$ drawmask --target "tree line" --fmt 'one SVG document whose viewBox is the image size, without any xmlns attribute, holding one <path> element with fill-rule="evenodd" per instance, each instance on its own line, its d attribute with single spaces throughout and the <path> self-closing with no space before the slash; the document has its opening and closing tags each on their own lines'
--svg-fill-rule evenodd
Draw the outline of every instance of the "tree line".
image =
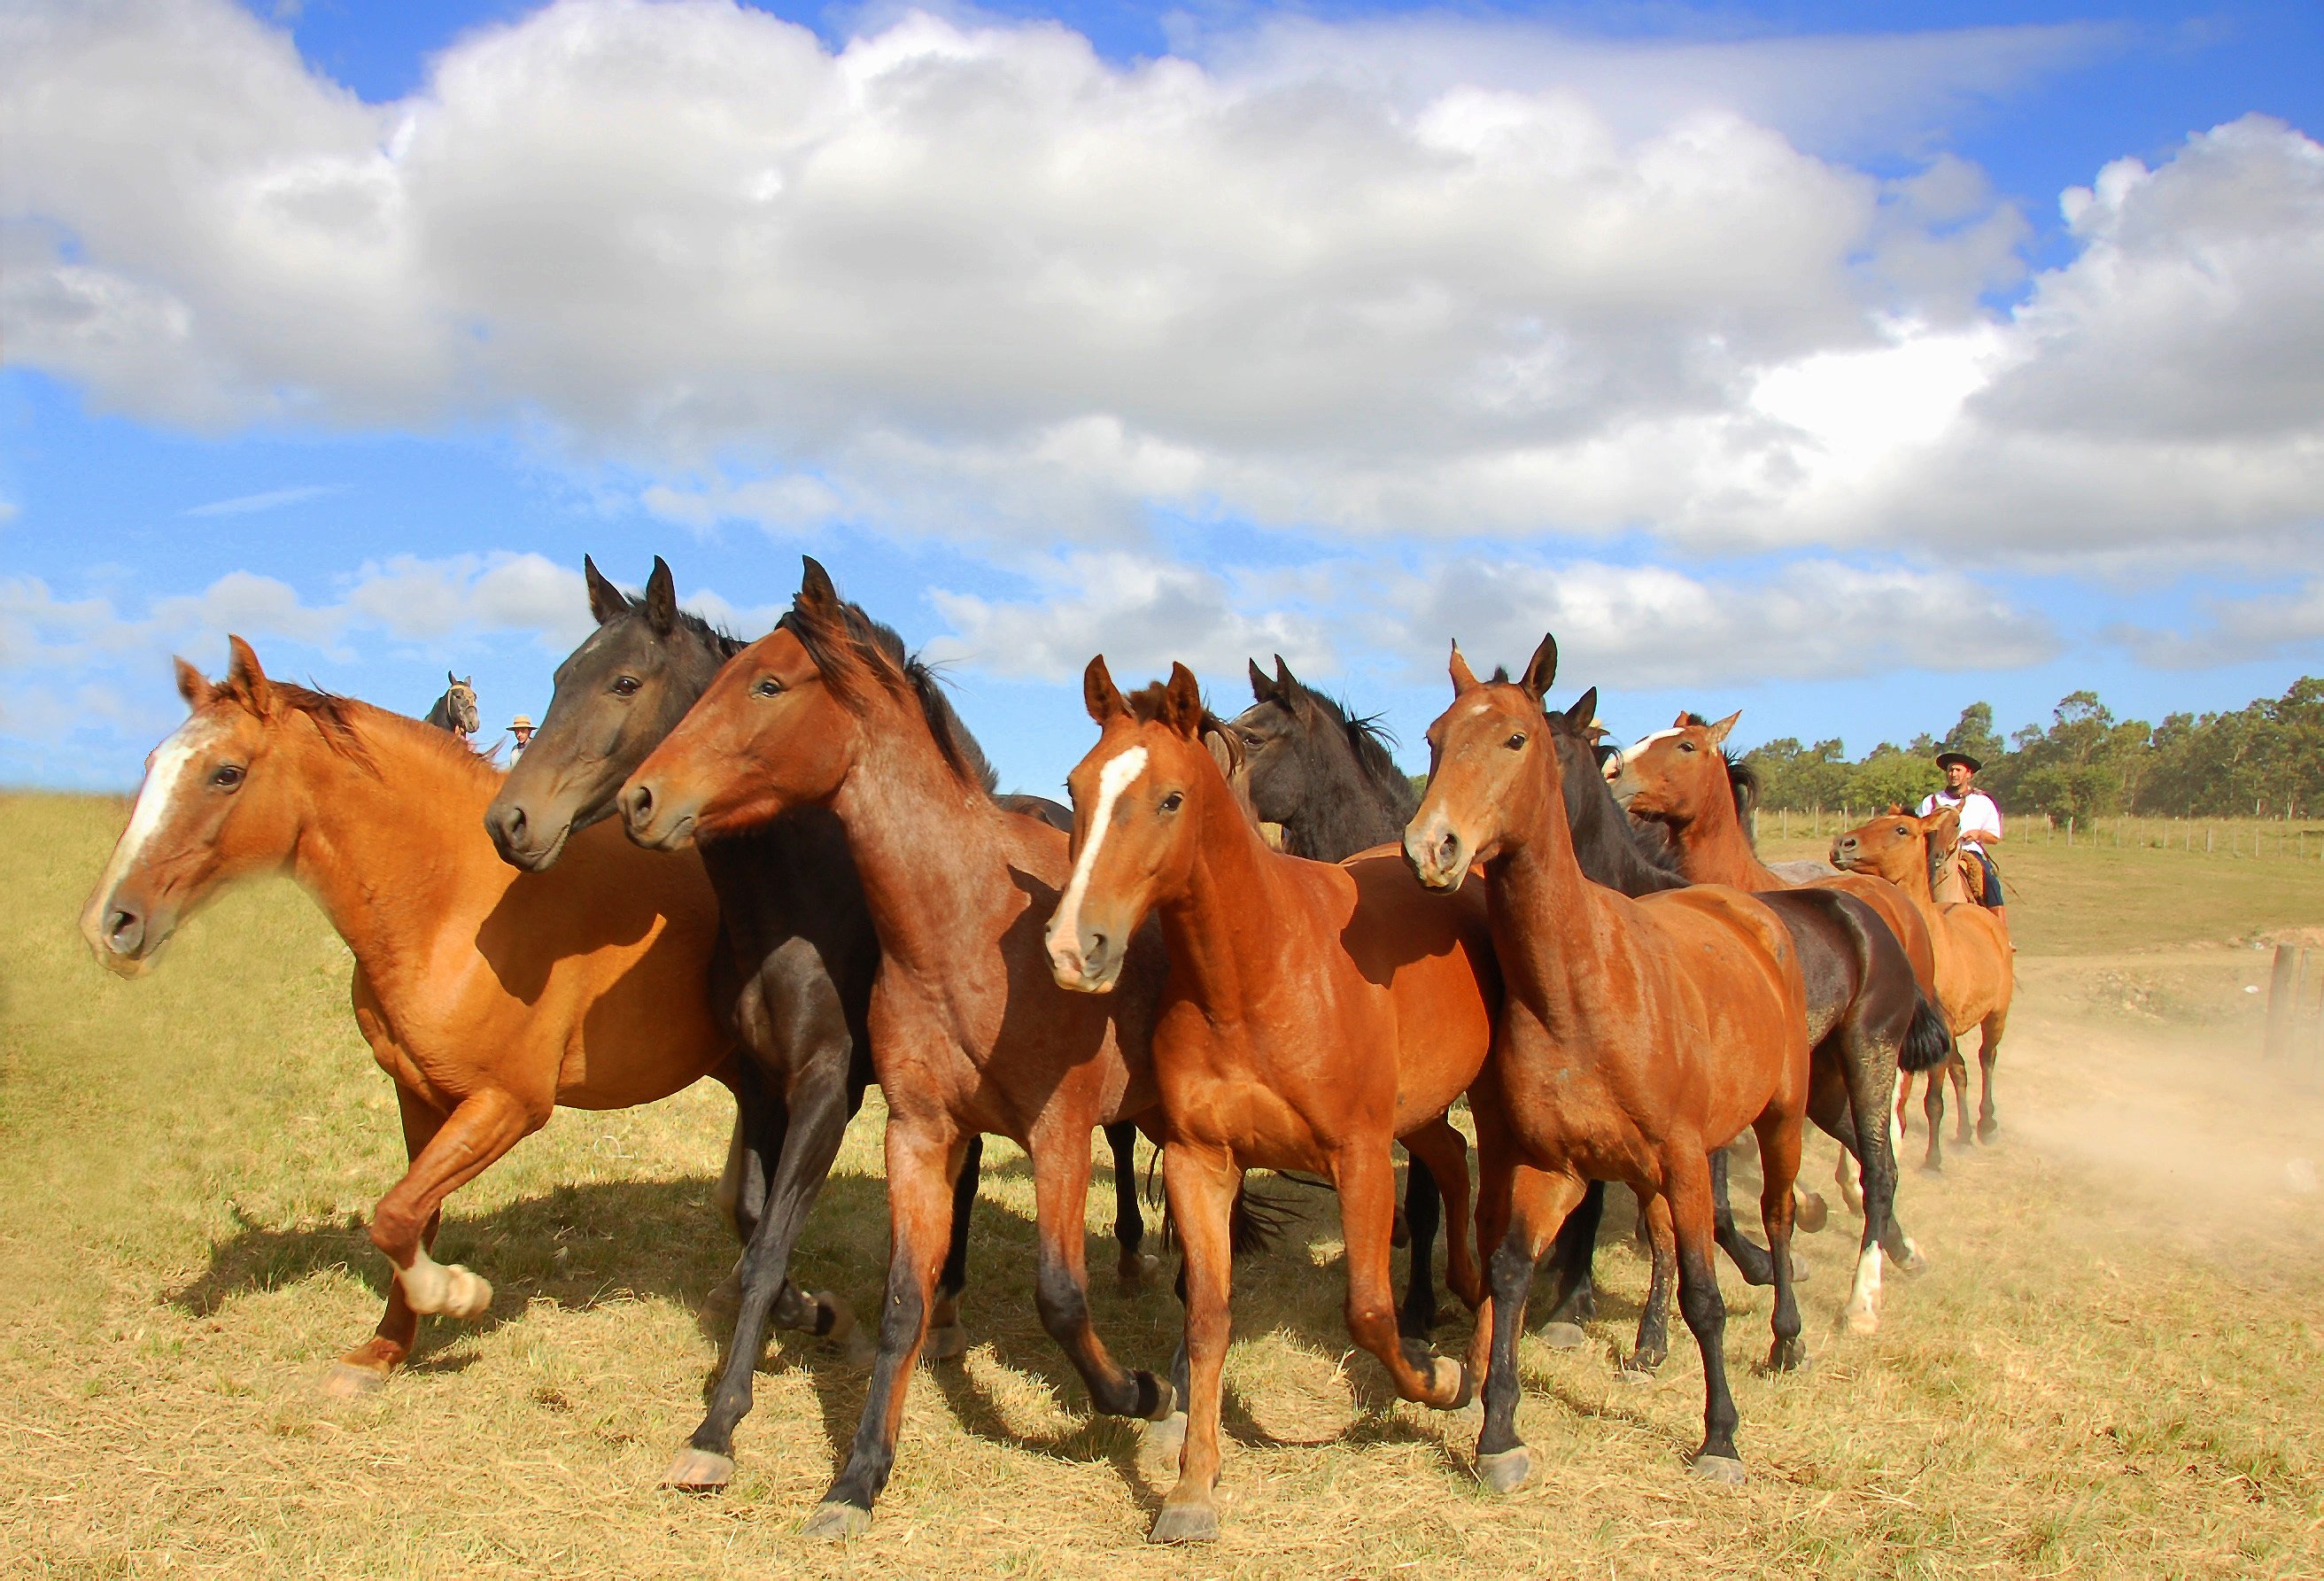
<svg viewBox="0 0 2324 1581">
<path fill-rule="evenodd" d="M 2279 698 L 2260 698 L 2236 712 L 2172 713 L 2158 725 L 2116 718 L 2093 690 L 2077 690 L 2060 701 L 2047 727 L 2031 724 L 2004 740 L 1995 729 L 1990 704 L 1972 703 L 1941 739 L 1923 733 L 1903 745 L 1884 742 L 1858 760 L 1849 761 L 1838 738 L 1808 744 L 1789 737 L 1769 742 L 1743 758 L 1760 778 L 1763 806 L 1773 809 L 1911 807 L 1942 783 L 1932 759 L 1941 749 L 1964 752 L 1984 763 L 1977 782 L 2008 813 L 2082 818 L 2126 813 L 2164 817 L 2301 816 L 2324 809 L 2324 680 L 2303 676 Z"/>
</svg>

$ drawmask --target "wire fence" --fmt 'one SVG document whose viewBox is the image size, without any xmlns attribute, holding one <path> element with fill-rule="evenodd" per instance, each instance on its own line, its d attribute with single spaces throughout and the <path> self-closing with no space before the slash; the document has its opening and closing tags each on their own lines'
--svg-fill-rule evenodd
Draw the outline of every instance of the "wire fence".
<svg viewBox="0 0 2324 1581">
<path fill-rule="evenodd" d="M 2324 868 L 2324 826 L 2301 819 L 2167 818 L 2114 815 L 2088 819 L 2004 814 L 2008 837 L 2000 852 L 2037 845 L 2049 848 L 2097 851 L 2135 849 L 2160 850 L 2236 860 L 2315 862 Z M 1878 813 L 1878 808 L 1759 809 L 1754 814 L 1754 835 L 1760 839 L 1825 839 L 1859 826 Z"/>
</svg>

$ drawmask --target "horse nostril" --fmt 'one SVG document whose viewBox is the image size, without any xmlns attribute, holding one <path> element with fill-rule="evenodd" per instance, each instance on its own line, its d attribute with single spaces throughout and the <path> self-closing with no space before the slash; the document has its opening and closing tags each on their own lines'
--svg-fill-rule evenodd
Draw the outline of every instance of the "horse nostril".
<svg viewBox="0 0 2324 1581">
<path fill-rule="evenodd" d="M 653 796 L 649 787 L 641 784 L 632 787 L 623 797 L 625 817 L 632 827 L 641 827 L 650 819 L 653 810 Z"/>
<path fill-rule="evenodd" d="M 1103 933 L 1093 931 L 1085 936 L 1083 952 L 1085 963 L 1093 966 L 1102 960 L 1108 938 Z"/>
<path fill-rule="evenodd" d="M 527 827 L 527 816 L 521 807 L 512 807 L 503 813 L 502 823 L 504 833 L 512 840 L 521 838 Z"/>
<path fill-rule="evenodd" d="M 134 912 L 125 909 L 115 909 L 107 919 L 106 937 L 111 947 L 117 954 L 129 955 L 141 946 L 144 930 L 143 919 Z"/>
</svg>

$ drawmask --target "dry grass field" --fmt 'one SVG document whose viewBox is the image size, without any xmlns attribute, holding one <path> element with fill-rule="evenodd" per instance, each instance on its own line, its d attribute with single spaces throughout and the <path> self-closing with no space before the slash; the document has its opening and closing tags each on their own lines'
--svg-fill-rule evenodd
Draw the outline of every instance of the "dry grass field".
<svg viewBox="0 0 2324 1581">
<path fill-rule="evenodd" d="M 1906 1172 L 1900 1208 L 1933 1266 L 1888 1285 L 1883 1330 L 1864 1339 L 1833 1332 L 1854 1234 L 1844 1214 L 1804 1248 L 1812 1370 L 1763 1378 L 1766 1300 L 1729 1278 L 1729 1345 L 1752 1482 L 1738 1492 L 1700 1484 L 1683 1467 L 1700 1428 L 1699 1367 L 1682 1344 L 1655 1387 L 1621 1387 L 1609 1364 L 1645 1281 L 1626 1236 L 1609 1235 L 1600 1261 L 1612 1297 L 1586 1351 L 1526 1345 L 1525 1425 L 1544 1474 L 1508 1501 L 1477 1489 L 1463 1432 L 1388 1397 L 1370 1358 L 1348 1356 L 1330 1212 L 1308 1198 L 1285 1248 L 1240 1271 L 1230 1384 L 1225 1539 L 1204 1551 L 1148 1550 L 1139 1539 L 1163 1486 L 1130 1426 L 1095 1419 L 1032 1313 L 1029 1180 L 1010 1148 L 992 1148 L 973 1241 L 972 1354 L 919 1377 L 898 1471 L 872 1535 L 844 1549 L 805 1547 L 795 1534 L 851 1432 L 863 1382 L 840 1355 L 785 1336 L 768 1351 L 731 1493 L 698 1500 L 655 1485 L 696 1416 L 717 1345 L 696 1314 L 733 1254 L 707 1205 L 728 1114 L 715 1086 L 634 1114 L 565 1115 L 451 1203 L 440 1252 L 489 1275 L 498 1295 L 480 1324 L 428 1323 L 413 1366 L 371 1398 L 330 1404 L 311 1385 L 377 1318 L 384 1273 L 359 1224 L 401 1167 L 392 1099 L 347 1014 L 348 957 L 305 898 L 281 883 L 244 889 L 187 928 L 150 979 L 116 983 L 87 960 L 71 920 L 124 817 L 120 802 L 26 795 L 0 807 L 0 1576 L 2310 1576 L 2324 1572 L 2323 1099 L 2313 1077 L 2258 1063 L 2260 934 L 2324 921 L 2324 864 L 2101 846 L 2010 851 L 2024 986 L 2004 1059 L 1999 1142 L 1950 1150 L 1944 1176 Z M 875 1103 L 858 1122 L 798 1259 L 802 1278 L 874 1301 L 885 1238 Z M 1165 1362 L 1176 1314 L 1167 1290 L 1126 1297 L 1103 1282 L 1093 1298 L 1102 1333 L 1131 1362 Z M 1828 1178 L 1835 1149 L 1815 1141 L 1809 1167 Z"/>
</svg>

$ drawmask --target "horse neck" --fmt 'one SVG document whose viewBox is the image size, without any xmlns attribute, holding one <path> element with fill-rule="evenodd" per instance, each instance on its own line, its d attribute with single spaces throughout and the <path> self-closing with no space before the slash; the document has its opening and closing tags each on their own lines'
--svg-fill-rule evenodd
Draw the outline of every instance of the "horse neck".
<svg viewBox="0 0 2324 1581">
<path fill-rule="evenodd" d="M 1499 959 L 1510 1001 L 1523 1004 L 1563 1045 L 1582 1037 L 1599 1010 L 1613 997 L 1606 993 L 1606 977 L 1629 961 L 1628 942 L 1609 913 L 1618 901 L 1609 890 L 1591 882 L 1582 871 L 1568 828 L 1563 791 L 1553 778 L 1518 821 L 1504 827 L 1499 853 L 1489 864 L 1489 915 Z"/>
<path fill-rule="evenodd" d="M 830 802 L 846 837 L 883 955 L 912 968 L 941 970 L 962 963 L 961 940 L 980 931 L 977 923 L 1023 893 L 1010 882 L 1007 847 L 1001 841 L 1003 812 L 981 788 L 968 784 L 945 759 L 917 706 L 881 691 L 855 723 L 860 748 Z"/>
<path fill-rule="evenodd" d="M 514 873 L 497 874 L 493 848 L 482 834 L 481 818 L 493 788 L 490 773 L 451 756 L 427 727 L 358 705 L 350 705 L 371 768 L 331 750 L 313 726 L 298 733 L 303 796 L 290 866 L 297 881 L 313 896 L 374 984 L 392 979 L 401 964 L 425 967 L 424 934 L 442 923 L 463 892 L 498 891 Z"/>
<path fill-rule="evenodd" d="M 1683 886 L 1689 880 L 1655 865 L 1640 852 L 1623 813 L 1591 762 L 1584 771 L 1587 777 L 1576 787 L 1564 771 L 1568 746 L 1560 742 L 1561 783 L 1565 789 L 1566 820 L 1578 866 L 1591 882 L 1632 897 Z"/>
<path fill-rule="evenodd" d="M 1398 841 L 1416 808 L 1409 799 L 1400 800 L 1366 771 L 1342 738 L 1313 744 L 1307 756 L 1312 785 L 1308 794 L 1284 822 L 1286 848 L 1294 855 L 1334 863 L 1362 850 Z"/>
<path fill-rule="evenodd" d="M 1304 951 L 1284 948 L 1277 924 L 1293 900 L 1284 888 L 1285 856 L 1268 849 L 1255 825 L 1242 813 L 1222 777 L 1213 774 L 1202 781 L 1191 837 L 1196 842 L 1185 889 L 1156 901 L 1155 911 L 1163 930 L 1173 987 L 1210 1012 L 1212 1022 L 1240 1020 L 1241 1012 L 1291 975 L 1307 960 Z"/>
<path fill-rule="evenodd" d="M 1665 818 L 1687 877 L 1695 883 L 1721 883 L 1753 891 L 1788 887 L 1759 860 L 1727 786 L 1708 789 L 1690 812 Z"/>
<path fill-rule="evenodd" d="M 1965 903 L 1969 899 L 1959 864 L 1959 848 L 1938 856 L 1923 846 L 1924 858 L 1920 866 L 1930 892 L 1928 898 L 1933 904 Z M 1941 878 L 1930 877 L 1933 874 L 1942 874 Z"/>
</svg>

